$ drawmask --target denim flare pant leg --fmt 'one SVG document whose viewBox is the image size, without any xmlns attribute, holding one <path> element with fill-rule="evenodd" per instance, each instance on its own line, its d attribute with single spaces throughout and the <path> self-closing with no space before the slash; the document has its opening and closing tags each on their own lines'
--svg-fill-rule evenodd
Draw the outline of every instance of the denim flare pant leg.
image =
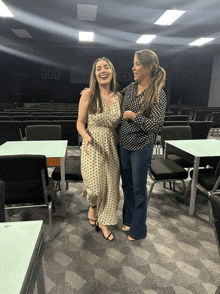
<svg viewBox="0 0 220 294">
<path fill-rule="evenodd" d="M 120 146 L 120 163 L 121 167 L 122 187 L 124 194 L 123 219 L 124 225 L 131 227 L 130 232 L 130 236 L 135 239 L 145 238 L 147 234 L 146 217 L 147 219 L 147 180 L 148 170 L 151 163 L 154 143 L 150 142 L 146 147 L 140 150 L 134 151 L 129 151 Z"/>
</svg>

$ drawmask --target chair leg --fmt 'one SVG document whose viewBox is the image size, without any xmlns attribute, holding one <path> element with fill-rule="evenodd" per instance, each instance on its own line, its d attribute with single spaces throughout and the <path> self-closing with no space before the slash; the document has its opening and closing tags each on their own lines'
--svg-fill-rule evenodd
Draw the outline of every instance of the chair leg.
<svg viewBox="0 0 220 294">
<path fill-rule="evenodd" d="M 56 181 L 58 182 L 55 182 L 55 187 L 56 191 L 60 191 L 61 189 L 60 181 Z"/>
<path fill-rule="evenodd" d="M 175 181 L 173 181 L 173 191 L 175 192 L 176 191 L 175 188 Z"/>
<path fill-rule="evenodd" d="M 212 226 L 213 224 L 213 214 L 211 205 L 210 201 L 208 201 L 209 207 L 209 225 Z"/>
<path fill-rule="evenodd" d="M 185 205 L 187 205 L 187 191 L 188 191 L 186 187 L 186 185 L 184 181 L 185 180 L 181 180 L 183 184 L 184 193 Z"/>
<path fill-rule="evenodd" d="M 52 202 L 50 202 L 48 203 L 48 207 L 49 221 L 49 241 L 53 240 L 52 239 Z"/>
<path fill-rule="evenodd" d="M 66 181 L 66 190 L 70 189 L 69 188 L 69 182 Z"/>
<path fill-rule="evenodd" d="M 150 191 L 148 193 L 148 204 L 150 199 L 151 198 L 151 194 L 154 186 L 156 183 L 157 182 L 153 182 L 150 188 Z"/>
</svg>

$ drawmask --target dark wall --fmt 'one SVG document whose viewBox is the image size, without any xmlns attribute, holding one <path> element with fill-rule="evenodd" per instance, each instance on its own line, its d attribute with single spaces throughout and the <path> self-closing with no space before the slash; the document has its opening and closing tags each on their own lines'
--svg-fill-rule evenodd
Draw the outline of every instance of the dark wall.
<svg viewBox="0 0 220 294">
<path fill-rule="evenodd" d="M 76 70 L 74 73 L 64 69 L 50 67 L 7 55 L 7 59 L 1 59 L 0 66 L 0 73 L 1 77 L 0 82 L 1 93 L 0 102 L 71 102 L 75 103 L 79 101 L 81 90 L 89 85 L 89 77 L 92 64 L 88 68 L 81 72 Z M 169 104 L 177 104 L 180 99 L 182 104 L 187 105 L 208 106 L 209 91 L 211 78 L 212 64 L 212 57 L 203 56 L 203 55 L 186 54 L 173 57 L 160 57 L 161 66 L 163 66 L 167 73 L 167 80 L 165 90 L 167 94 Z M 111 60 L 115 66 L 118 78 L 118 82 L 121 89 L 129 84 L 133 79 L 132 69 L 133 59 L 133 53 L 124 61 L 122 66 L 115 60 Z"/>
<path fill-rule="evenodd" d="M 210 86 L 212 70 L 213 58 L 212 56 L 207 56 L 204 54 L 195 55 L 193 54 L 186 55 L 188 56 L 174 58 L 172 62 L 172 66 L 170 67 L 171 83 L 170 100 L 170 104 L 177 104 L 180 100 L 182 105 L 203 106 L 208 106 L 208 103 Z"/>
</svg>

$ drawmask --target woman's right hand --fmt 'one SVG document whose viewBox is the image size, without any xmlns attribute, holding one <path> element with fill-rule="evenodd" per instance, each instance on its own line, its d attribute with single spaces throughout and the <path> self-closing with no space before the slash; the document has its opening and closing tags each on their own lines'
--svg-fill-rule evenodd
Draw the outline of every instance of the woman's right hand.
<svg viewBox="0 0 220 294">
<path fill-rule="evenodd" d="M 85 147 L 85 151 L 86 155 L 90 155 L 88 151 L 88 146 L 91 142 L 92 144 L 92 139 L 89 135 L 84 138 Z"/>
</svg>

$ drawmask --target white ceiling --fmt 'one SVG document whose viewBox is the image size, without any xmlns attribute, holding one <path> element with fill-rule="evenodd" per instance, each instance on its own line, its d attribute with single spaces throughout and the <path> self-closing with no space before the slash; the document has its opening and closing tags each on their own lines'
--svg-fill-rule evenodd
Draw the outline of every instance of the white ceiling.
<svg viewBox="0 0 220 294">
<path fill-rule="evenodd" d="M 14 18 L 0 18 L 0 45 L 1 63 L 11 57 L 20 57 L 19 61 L 24 59 L 47 65 L 66 69 L 82 71 L 91 67 L 92 62 L 97 58 L 103 56 L 109 57 L 116 66 L 122 67 L 127 63 L 132 64 L 134 51 L 146 48 L 155 51 L 162 60 L 170 60 L 179 56 L 206 56 L 211 57 L 220 51 L 220 0 L 214 0 L 120 0 L 80 0 L 5 0 L 4 2 L 15 16 Z M 160 26 L 153 23 L 168 9 L 187 10 L 176 22 L 169 26 Z M 94 31 L 95 35 L 94 43 L 82 43 L 78 41 L 78 30 L 89 31 Z M 201 37 L 215 37 L 214 41 L 201 47 L 192 47 L 188 44 Z M 158 36 L 149 44 L 136 44 L 137 39 L 143 34 L 154 34 Z M 19 38 L 11 29 L 26 29 L 33 38 Z M 90 5 L 86 10 L 80 5 Z"/>
</svg>

